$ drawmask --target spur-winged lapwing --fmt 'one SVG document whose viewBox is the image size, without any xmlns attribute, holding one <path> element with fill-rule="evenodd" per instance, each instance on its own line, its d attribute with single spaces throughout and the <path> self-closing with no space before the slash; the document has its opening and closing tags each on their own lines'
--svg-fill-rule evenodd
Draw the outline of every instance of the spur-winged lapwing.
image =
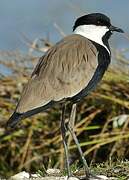
<svg viewBox="0 0 129 180">
<path fill-rule="evenodd" d="M 79 101 L 91 92 L 102 78 L 110 62 L 111 54 L 109 46 L 108 41 L 110 37 L 114 31 L 123 33 L 122 29 L 112 26 L 109 18 L 103 14 L 97 13 L 93 13 L 78 18 L 75 23 L 73 27 L 73 34 L 66 37 L 56 44 L 51 48 L 41 57 L 32 74 L 22 93 L 21 97 L 16 107 L 15 111 L 7 123 L 7 127 L 14 127 L 20 120 L 41 112 L 51 107 L 57 103 L 61 103 L 64 105 L 63 107 L 61 125 L 61 129 L 67 164 L 68 176 L 70 176 L 71 172 L 69 167 L 68 150 L 66 142 L 66 138 L 65 133 L 66 129 L 64 119 L 66 102 L 71 102 L 73 103 L 68 129 L 72 135 L 76 144 L 82 159 L 85 168 L 86 176 L 85 180 L 88 179 L 90 174 L 87 164 L 72 127 L 71 127 L 74 120 L 76 109 L 76 103 Z"/>
</svg>

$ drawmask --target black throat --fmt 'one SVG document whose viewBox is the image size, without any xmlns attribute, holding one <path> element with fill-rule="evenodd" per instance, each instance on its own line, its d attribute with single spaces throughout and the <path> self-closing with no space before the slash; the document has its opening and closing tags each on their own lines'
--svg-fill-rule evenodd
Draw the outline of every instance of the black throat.
<svg viewBox="0 0 129 180">
<path fill-rule="evenodd" d="M 110 32 L 109 30 L 102 38 L 103 44 L 107 47 L 110 52 L 111 52 L 110 49 L 110 47 L 108 41 L 112 34 L 111 30 Z"/>
</svg>

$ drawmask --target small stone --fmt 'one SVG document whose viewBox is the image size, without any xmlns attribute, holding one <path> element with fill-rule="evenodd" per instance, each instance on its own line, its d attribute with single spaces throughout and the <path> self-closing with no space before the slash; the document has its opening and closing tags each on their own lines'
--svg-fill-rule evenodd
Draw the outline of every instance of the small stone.
<svg viewBox="0 0 129 180">
<path fill-rule="evenodd" d="M 38 178 L 40 176 L 36 174 L 31 174 L 31 178 Z"/>
<path fill-rule="evenodd" d="M 55 175 L 56 173 L 56 175 L 61 173 L 59 169 L 49 169 L 45 172 L 50 175 Z"/>
<path fill-rule="evenodd" d="M 97 175 L 99 176 L 95 176 L 97 177 L 90 180 L 96 180 L 100 179 L 101 180 L 108 180 L 108 177 L 107 177 L 103 175 Z M 98 178 L 98 179 L 97 179 L 97 178 Z"/>
<path fill-rule="evenodd" d="M 68 180 L 80 180 L 76 177 L 69 177 Z"/>
<path fill-rule="evenodd" d="M 26 180 L 29 179 L 30 176 L 29 173 L 28 173 L 24 171 L 21 172 L 11 177 L 10 180 L 24 180 L 22 179 Z"/>
</svg>

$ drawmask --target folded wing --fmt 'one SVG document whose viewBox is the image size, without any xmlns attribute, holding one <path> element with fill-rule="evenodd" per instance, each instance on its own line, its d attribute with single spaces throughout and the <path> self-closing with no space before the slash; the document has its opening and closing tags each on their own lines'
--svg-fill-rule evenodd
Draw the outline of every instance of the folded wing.
<svg viewBox="0 0 129 180">
<path fill-rule="evenodd" d="M 17 107 L 16 112 L 23 113 L 45 105 L 52 101 L 58 101 L 69 98 L 73 97 L 83 90 L 87 85 L 92 78 L 94 74 L 98 64 L 97 57 L 97 50 L 93 44 L 87 39 L 79 35 L 70 35 L 58 43 L 49 50 L 43 57 L 39 59 L 39 61 L 32 74 L 32 75 L 24 89 Z"/>
</svg>

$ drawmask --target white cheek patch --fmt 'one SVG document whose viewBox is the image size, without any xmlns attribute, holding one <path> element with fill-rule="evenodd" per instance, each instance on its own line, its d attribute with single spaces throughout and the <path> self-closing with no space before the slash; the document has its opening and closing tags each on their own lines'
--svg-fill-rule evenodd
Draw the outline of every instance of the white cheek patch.
<svg viewBox="0 0 129 180">
<path fill-rule="evenodd" d="M 75 30 L 74 33 L 77 34 L 81 35 L 101 45 L 106 48 L 106 49 L 109 53 L 110 55 L 110 50 L 108 49 L 106 45 L 105 46 L 102 40 L 103 36 L 110 30 L 105 26 L 101 26 L 91 25 L 80 25 L 82 26 L 78 26 Z"/>
</svg>

